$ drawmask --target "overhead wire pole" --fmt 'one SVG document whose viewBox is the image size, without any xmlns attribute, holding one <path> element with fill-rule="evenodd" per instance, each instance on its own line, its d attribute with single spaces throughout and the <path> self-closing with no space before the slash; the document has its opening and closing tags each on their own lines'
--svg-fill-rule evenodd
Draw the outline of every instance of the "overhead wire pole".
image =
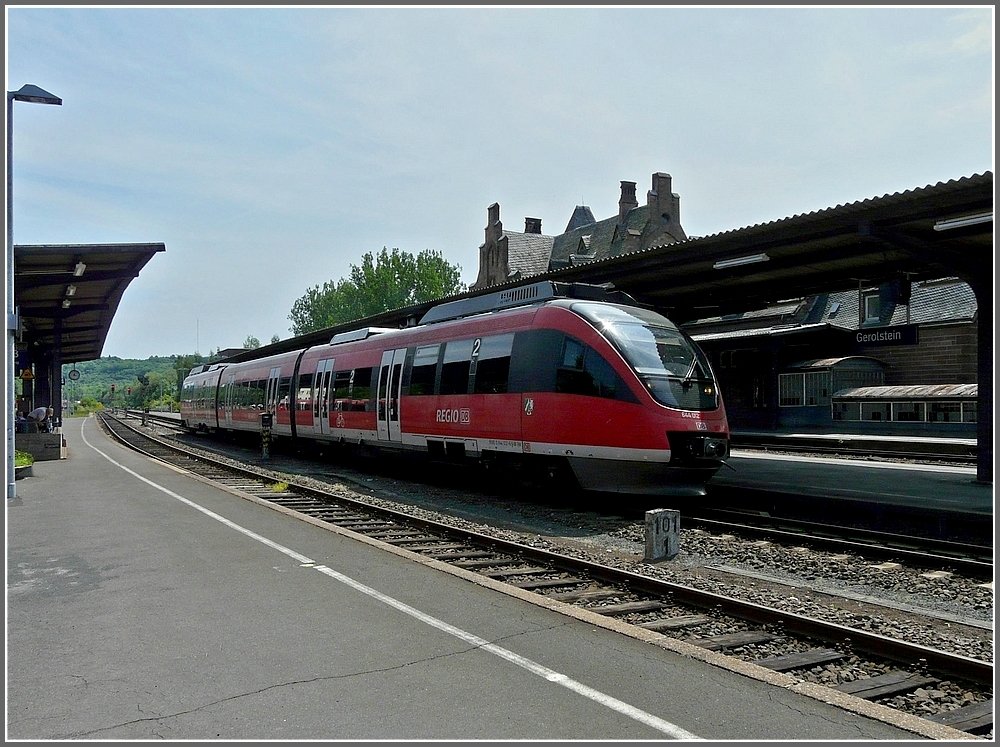
<svg viewBox="0 0 1000 747">
<path fill-rule="evenodd" d="M 12 166 L 13 132 L 13 101 L 58 105 L 62 105 L 62 99 L 32 84 L 27 84 L 17 91 L 6 91 L 6 254 L 7 276 L 6 290 L 7 302 L 7 349 L 5 378 L 6 386 L 6 410 L 5 417 L 7 437 L 7 499 L 16 498 L 15 453 L 15 380 L 16 348 L 15 339 L 19 325 L 15 305 L 14 282 L 13 207 L 13 171 Z"/>
</svg>

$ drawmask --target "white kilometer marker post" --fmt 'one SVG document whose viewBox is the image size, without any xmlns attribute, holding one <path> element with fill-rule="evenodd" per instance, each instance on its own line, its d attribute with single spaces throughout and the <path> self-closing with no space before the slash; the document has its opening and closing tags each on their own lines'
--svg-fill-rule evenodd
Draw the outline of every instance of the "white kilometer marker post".
<svg viewBox="0 0 1000 747">
<path fill-rule="evenodd" d="M 680 514 L 678 510 L 666 509 L 657 509 L 645 512 L 645 562 L 655 562 L 672 559 L 679 553 L 680 542 L 679 535 Z"/>
</svg>

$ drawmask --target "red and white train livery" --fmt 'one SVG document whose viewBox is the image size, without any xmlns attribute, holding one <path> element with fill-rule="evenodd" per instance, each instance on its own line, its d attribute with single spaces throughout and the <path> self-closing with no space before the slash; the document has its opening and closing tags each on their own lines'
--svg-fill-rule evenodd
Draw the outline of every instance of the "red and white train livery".
<svg viewBox="0 0 1000 747">
<path fill-rule="evenodd" d="M 729 431 L 722 399 L 708 360 L 695 343 L 664 316 L 640 307 L 627 296 L 596 286 L 545 282 L 445 303 L 431 309 L 416 326 L 400 329 L 367 328 L 333 336 L 331 343 L 244 362 L 195 367 L 183 383 L 181 409 L 183 425 L 196 430 L 261 432 L 261 414 L 272 413 L 272 438 L 322 441 L 424 452 L 433 457 L 472 458 L 503 464 L 508 461 L 571 474 L 582 489 L 639 494 L 699 494 L 728 454 Z"/>
</svg>

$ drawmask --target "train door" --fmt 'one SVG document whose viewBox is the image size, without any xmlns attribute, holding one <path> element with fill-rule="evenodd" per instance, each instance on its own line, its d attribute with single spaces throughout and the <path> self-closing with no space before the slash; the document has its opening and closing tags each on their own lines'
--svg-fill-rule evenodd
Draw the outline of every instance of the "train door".
<svg viewBox="0 0 1000 747">
<path fill-rule="evenodd" d="M 399 402 L 402 370 L 406 352 L 405 348 L 383 352 L 379 373 L 377 391 L 377 421 L 378 437 L 380 441 L 401 441 L 401 430 L 399 414 Z"/>
<path fill-rule="evenodd" d="M 330 421 L 330 400 L 335 359 L 325 359 L 318 361 L 313 381 L 313 401 L 314 433 L 318 435 L 327 435 L 331 432 Z"/>
<path fill-rule="evenodd" d="M 235 374 L 227 374 L 225 378 L 226 382 L 224 386 L 224 397 L 221 398 L 223 411 L 222 426 L 226 428 L 232 428 L 233 423 L 234 391 L 236 389 L 235 382 Z"/>
</svg>

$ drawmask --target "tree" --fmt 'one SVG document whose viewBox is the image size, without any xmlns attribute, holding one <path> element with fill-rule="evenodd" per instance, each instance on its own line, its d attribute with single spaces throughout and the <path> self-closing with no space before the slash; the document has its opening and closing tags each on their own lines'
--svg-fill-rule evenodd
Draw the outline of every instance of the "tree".
<svg viewBox="0 0 1000 747">
<path fill-rule="evenodd" d="M 414 256 L 395 247 L 391 252 L 383 246 L 377 257 L 370 252 L 363 255 L 361 265 L 352 265 L 349 277 L 308 289 L 304 295 L 296 300 L 288 317 L 292 323 L 291 331 L 297 335 L 459 293 L 467 289 L 460 280 L 461 268 L 446 261 L 439 251 L 425 250 Z"/>
<path fill-rule="evenodd" d="M 261 344 L 259 339 L 251 335 L 246 338 L 243 343 L 243 348 L 249 350 L 260 348 Z"/>
</svg>

